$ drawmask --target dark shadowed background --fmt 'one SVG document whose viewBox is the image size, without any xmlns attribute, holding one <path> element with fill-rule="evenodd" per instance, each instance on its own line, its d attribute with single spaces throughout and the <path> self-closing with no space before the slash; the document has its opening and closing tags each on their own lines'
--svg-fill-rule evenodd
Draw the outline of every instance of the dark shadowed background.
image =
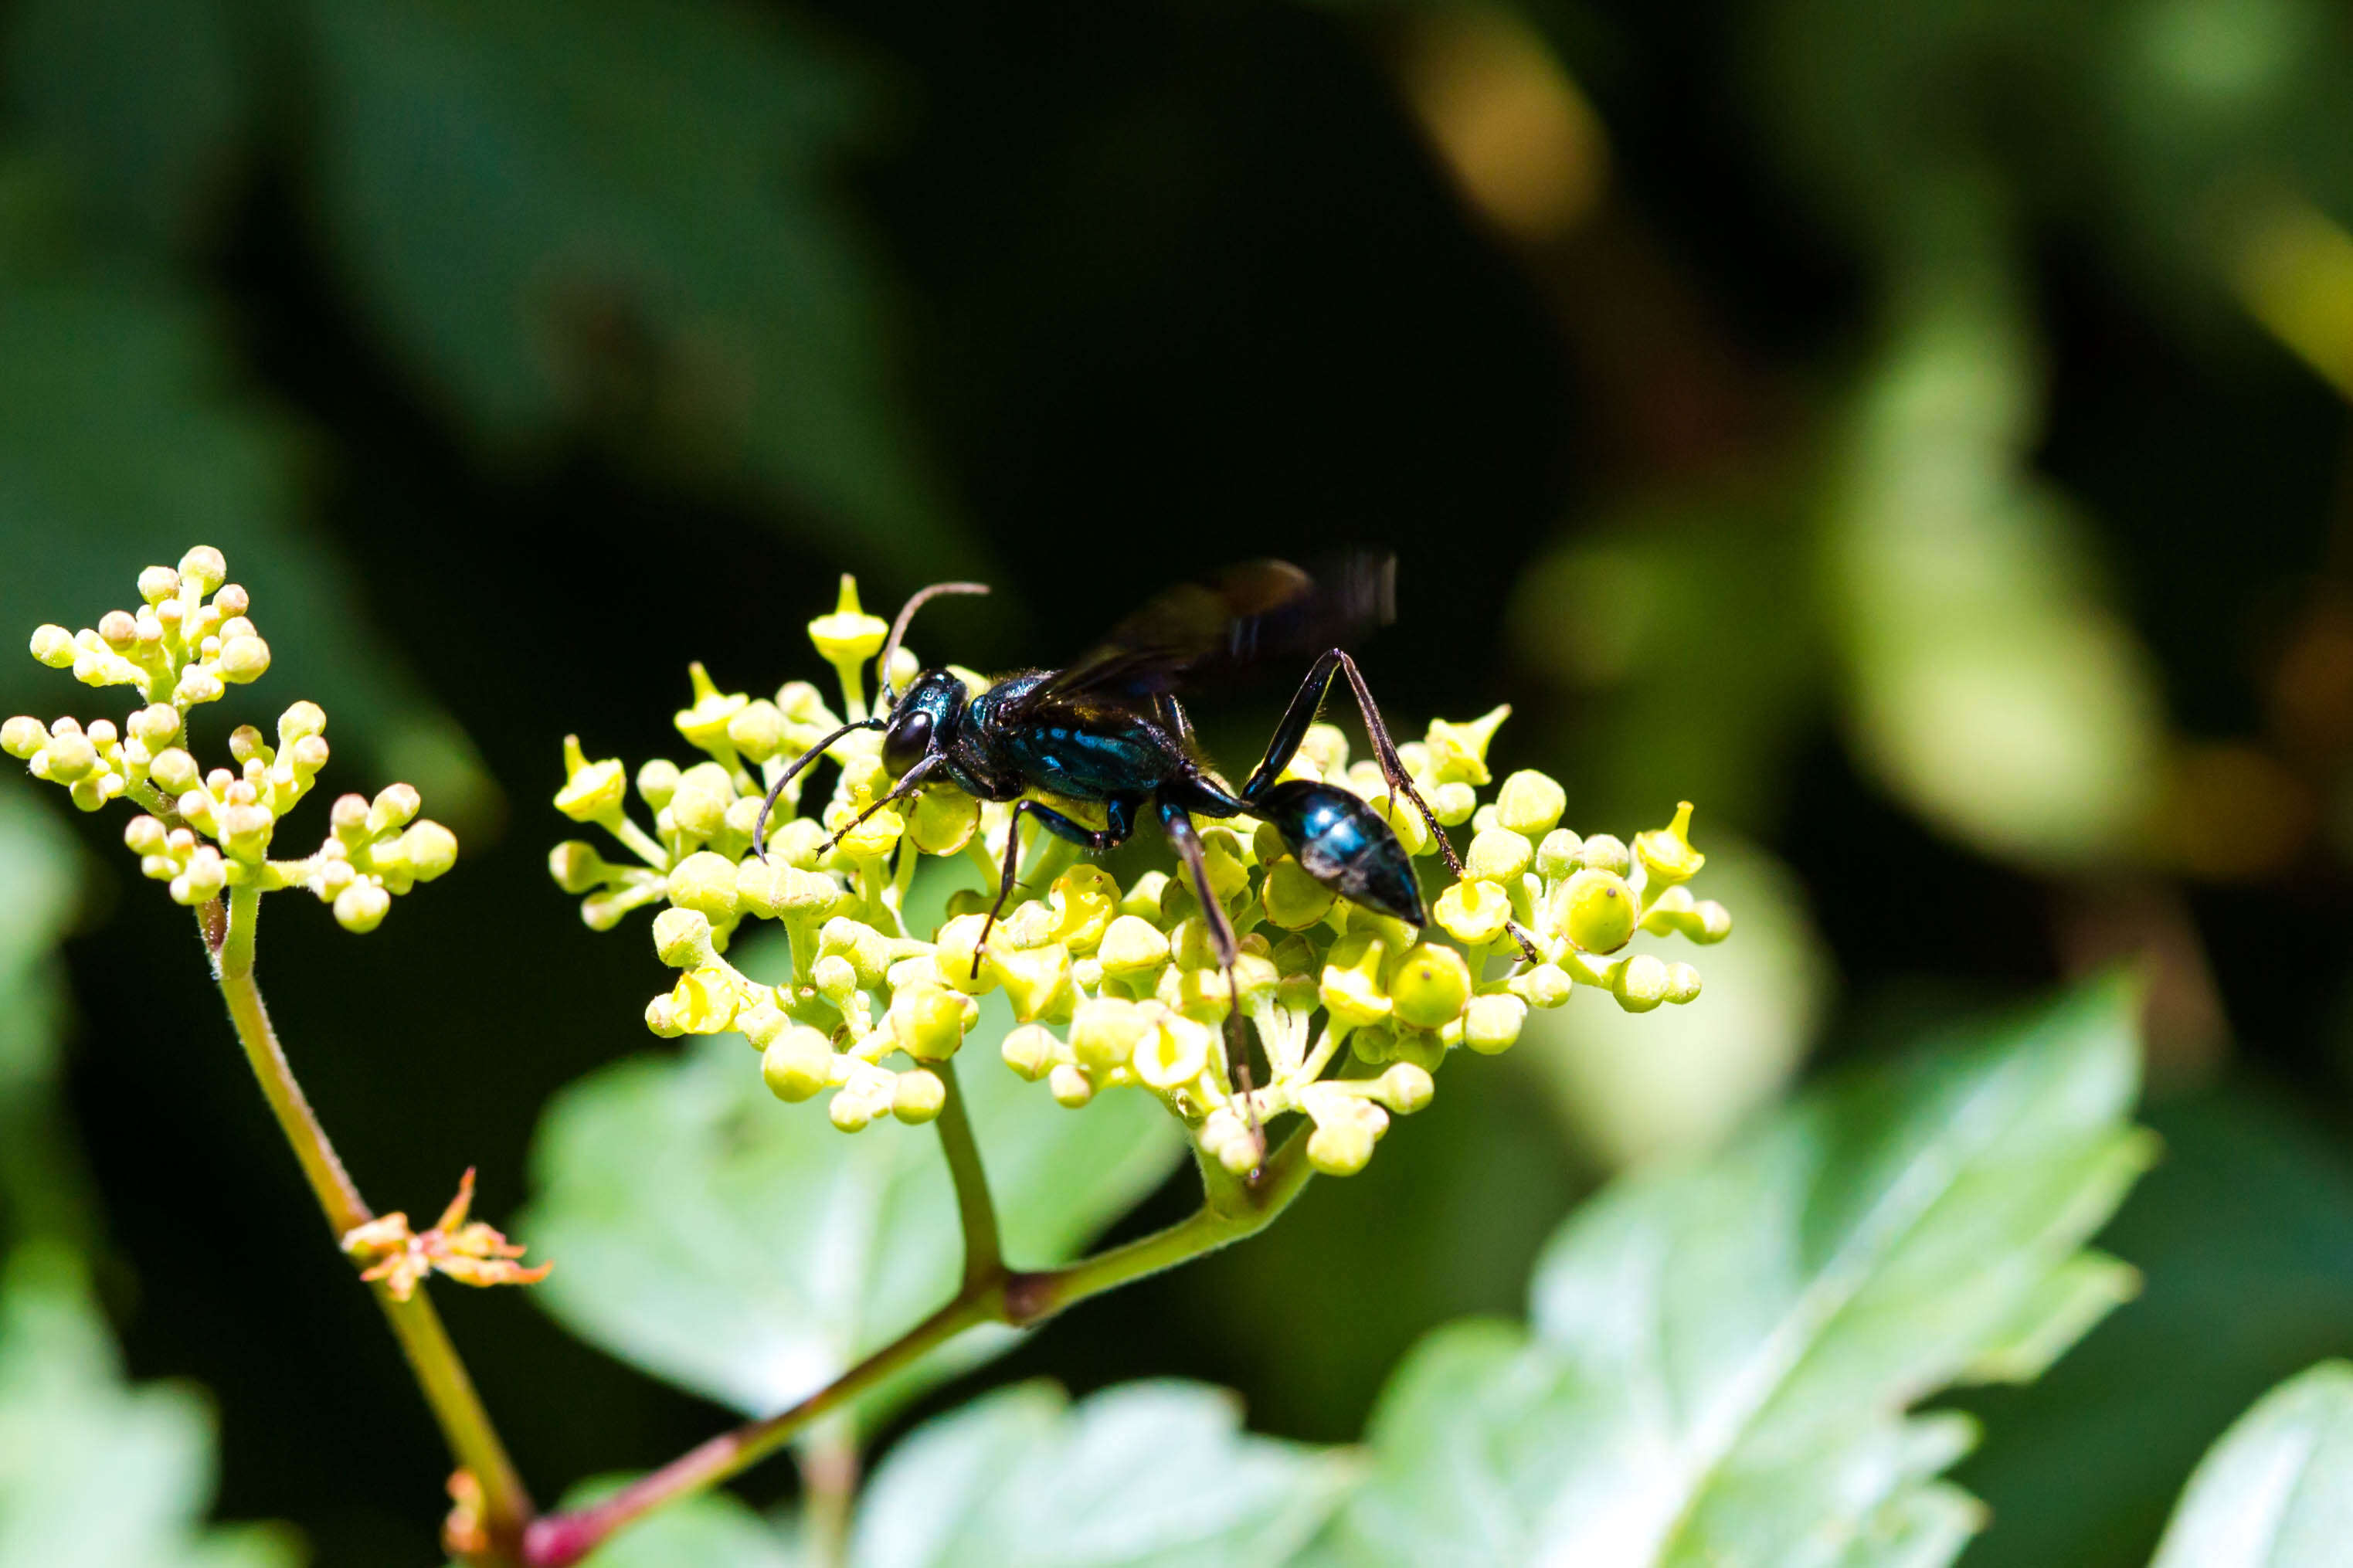
<svg viewBox="0 0 2353 1568">
<path fill-rule="evenodd" d="M 941 575 L 985 575 L 998 596 L 926 612 L 919 649 L 988 669 L 1058 660 L 1167 581 L 1235 559 L 1369 541 L 1398 552 L 1400 620 L 1366 650 L 1367 676 L 1402 728 L 1514 704 L 1494 759 L 1568 780 L 1571 825 L 1630 835 L 1688 798 L 1741 926 L 1696 1006 L 1639 1035 L 1577 1007 L 1544 1016 L 1512 1057 L 1467 1070 L 1360 1180 L 1322 1182 L 1274 1233 L 1188 1271 L 1086 1305 L 970 1382 L 1187 1373 L 1238 1386 L 1261 1430 L 1347 1440 L 1394 1358 L 1448 1316 L 1517 1310 L 1533 1250 L 1577 1196 L 1623 1162 L 1704 1142 L 1817 1061 L 1872 1049 L 1920 1019 L 2137 955 L 2150 971 L 2151 1117 L 2171 1149 L 2107 1238 L 2148 1286 L 2042 1384 L 1978 1399 L 1990 1435 L 1962 1477 L 1995 1510 L 1971 1564 L 2137 1563 L 2197 1452 L 2263 1386 L 2352 1340 L 2353 476 L 2353 16 L 2327 0 L 1741 0 L 1731 4 L 938 5 L 696 0 L 18 0 L 0 15 L 0 630 L 94 623 L 145 565 L 208 542 L 250 588 L 277 666 L 239 717 L 314 694 L 331 714 L 329 793 L 407 777 L 466 846 L 459 869 L 357 940 L 304 902 L 272 904 L 262 975 L 309 1089 L 375 1203 L 429 1214 L 472 1163 L 492 1218 L 521 1205 L 534 1114 L 554 1089 L 652 1042 L 638 1019 L 664 974 L 637 926 L 593 935 L 544 871 L 565 732 L 599 755 L 673 754 L 691 658 L 734 689 L 819 675 L 799 630 L 852 569 L 876 608 Z M 200 1381 L 222 1413 L 223 1515 L 290 1519 L 337 1568 L 430 1561 L 446 1464 L 387 1337 L 333 1253 L 233 1048 L 185 912 L 137 880 L 114 814 L 89 820 L 58 1110 L 81 1152 L 0 1194 L 0 1221 L 84 1247 L 135 1375 Z M 659 1463 L 726 1418 L 571 1339 L 519 1292 L 446 1295 L 446 1311 L 535 1485 Z M 1229 769 L 1252 761 L 1282 692 L 1205 693 L 1196 717 Z M 0 711 L 90 711 L 89 694 L 20 657 L 0 660 Z M 1181 1181 L 1125 1226 L 1180 1213 Z"/>
</svg>

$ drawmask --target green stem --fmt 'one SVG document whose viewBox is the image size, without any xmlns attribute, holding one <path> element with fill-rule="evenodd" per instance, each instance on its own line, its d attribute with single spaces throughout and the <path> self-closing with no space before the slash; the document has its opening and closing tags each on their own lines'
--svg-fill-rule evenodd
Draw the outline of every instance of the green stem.
<svg viewBox="0 0 2353 1568">
<path fill-rule="evenodd" d="M 998 1222 L 954 1063 L 952 1059 L 939 1063 L 937 1070 L 947 1091 L 937 1123 L 956 1196 L 964 1244 L 963 1289 L 968 1292 L 1005 1275 Z"/>
<path fill-rule="evenodd" d="M 803 1537 L 807 1557 L 815 1568 L 843 1568 L 849 1559 L 849 1545 L 860 1473 L 860 1459 L 853 1414 L 846 1411 L 813 1425 L 797 1446 L 796 1456 L 803 1484 Z"/>
<path fill-rule="evenodd" d="M 260 892 L 249 884 L 230 889 L 225 919 L 216 900 L 197 912 L 227 1009 L 248 1061 L 337 1239 L 375 1216 L 344 1168 L 291 1070 L 254 978 L 255 940 Z M 438 1313 L 421 1289 L 400 1300 L 383 1281 L 372 1287 L 456 1460 L 482 1488 L 484 1527 L 501 1561 L 513 1561 L 534 1508 Z"/>
<path fill-rule="evenodd" d="M 1202 1162 L 1205 1204 L 1194 1216 L 1170 1228 L 1065 1268 L 1034 1272 L 1010 1271 L 1000 1262 L 984 1274 L 968 1273 L 956 1296 L 923 1322 L 787 1410 L 713 1438 L 592 1508 L 540 1517 L 523 1533 L 524 1568 L 570 1568 L 619 1529 L 672 1500 L 719 1485 L 965 1330 L 987 1321 L 1029 1326 L 1077 1302 L 1219 1248 L 1261 1231 L 1294 1200 L 1311 1176 L 1303 1128 L 1270 1158 L 1256 1180 L 1234 1177 L 1212 1162 Z M 957 1136 L 946 1128 L 949 1112 L 943 1109 L 943 1138 L 952 1150 Z M 978 1176 L 976 1150 L 970 1169 Z"/>
</svg>

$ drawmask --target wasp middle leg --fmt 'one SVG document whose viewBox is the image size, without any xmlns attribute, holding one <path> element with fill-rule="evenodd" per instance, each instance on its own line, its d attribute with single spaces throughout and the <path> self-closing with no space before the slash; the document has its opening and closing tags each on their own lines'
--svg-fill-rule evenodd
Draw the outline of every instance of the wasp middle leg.
<svg viewBox="0 0 2353 1568">
<path fill-rule="evenodd" d="M 1046 830 L 1092 853 L 1102 853 L 1123 844 L 1132 834 L 1135 812 L 1144 802 L 1141 795 L 1119 795 L 1105 801 L 1106 827 L 1094 830 L 1057 810 L 1031 798 L 1017 803 L 1009 823 L 998 894 L 989 910 L 974 950 L 972 973 L 976 979 L 987 938 L 1017 884 L 1021 850 L 1020 826 L 1024 814 L 1034 816 Z"/>
</svg>

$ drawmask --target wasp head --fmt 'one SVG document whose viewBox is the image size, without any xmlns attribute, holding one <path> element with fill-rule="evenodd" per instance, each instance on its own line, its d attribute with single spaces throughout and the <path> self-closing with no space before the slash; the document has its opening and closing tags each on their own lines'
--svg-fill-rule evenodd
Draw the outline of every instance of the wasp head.
<svg viewBox="0 0 2353 1568">
<path fill-rule="evenodd" d="M 921 673 L 892 710 L 882 741 L 882 758 L 886 770 L 894 777 L 903 775 L 924 758 L 944 749 L 952 740 L 967 701 L 967 690 L 960 679 L 946 669 L 932 669 Z"/>
</svg>

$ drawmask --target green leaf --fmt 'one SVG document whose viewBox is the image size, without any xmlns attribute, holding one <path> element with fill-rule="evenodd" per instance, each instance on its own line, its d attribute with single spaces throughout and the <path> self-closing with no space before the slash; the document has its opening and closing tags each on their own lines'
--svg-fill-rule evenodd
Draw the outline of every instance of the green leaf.
<svg viewBox="0 0 2353 1568">
<path fill-rule="evenodd" d="M 393 0 L 356 6 L 326 0 L 311 8 L 324 85 L 319 102 L 318 200 L 353 283 L 394 344 L 495 447 L 530 447 L 582 425 L 595 425 L 644 460 L 684 463 L 706 477 L 786 502 L 802 518 L 848 520 L 828 536 L 904 563 L 954 555 L 889 380 L 891 355 L 873 266 L 824 184 L 850 129 L 851 81 L 844 66 L 773 17 L 720 0 L 514 0 L 487 8 L 441 0 Z"/>
<path fill-rule="evenodd" d="M 1174 1380 L 1115 1385 L 1072 1406 L 1059 1388 L 1037 1382 L 999 1391 L 919 1428 L 892 1451 L 865 1494 L 852 1536 L 851 1568 L 946 1568 L 973 1563 L 1052 1563 L 1067 1568 L 1176 1568 L 1181 1564 L 1237 1568 L 1286 1563 L 1322 1524 L 1358 1477 L 1356 1456 L 1247 1435 L 1241 1428 L 1240 1401 L 1224 1390 Z"/>
<path fill-rule="evenodd" d="M 2349 1531 L 2353 1532 L 2353 1365 L 2337 1360 L 2318 1364 L 2271 1391 L 2229 1430 L 2198 1468 L 2159 1548 L 2153 1568 L 2324 1568 L 2345 1562 Z"/>
<path fill-rule="evenodd" d="M 1813 1094 L 1705 1163 L 1655 1168 L 1621 1180 L 1565 1226 L 1538 1268 L 1531 1330 L 1480 1321 L 1440 1330 L 1399 1369 L 1371 1425 L 1377 1474 L 1345 1512 L 1331 1552 L 1347 1563 L 1561 1562 L 1599 1568 L 1913 1568 L 1950 1562 L 1979 1521 L 1976 1505 L 1936 1477 L 1970 1446 L 1975 1426 L 1957 1415 L 1907 1415 L 1908 1407 L 1953 1383 L 2030 1374 L 2129 1287 L 2129 1272 L 2080 1252 L 2151 1157 L 2151 1140 L 2126 1125 L 2138 1068 L 2128 988 L 2103 984 L 1968 1043 L 1949 1042 Z"/>
<path fill-rule="evenodd" d="M 1828 593 L 1847 664 L 1848 721 L 1858 754 L 1891 791 L 1937 827 L 1983 852 L 2042 868 L 2117 863 L 2141 852 L 2163 749 L 2164 716 L 2152 661 L 2110 603 L 2088 561 L 2081 521 L 2062 496 L 2028 472 L 2042 418 L 2035 346 L 1989 219 L 1963 202 L 1935 232 L 1936 258 L 1905 279 L 1886 348 L 1863 385 L 1823 498 L 1822 541 Z"/>
<path fill-rule="evenodd" d="M 60 1250 L 30 1248 L 20 1251 L 0 1276 L 0 1564 L 7 1568 L 281 1568 L 299 1558 L 275 1531 L 204 1531 L 199 1521 L 214 1488 L 211 1417 L 196 1393 L 174 1385 L 125 1386 L 111 1340 L 91 1304 L 78 1269 Z"/>
<path fill-rule="evenodd" d="M 638 1058 L 601 1071 L 559 1095 L 541 1124 L 533 1158 L 538 1195 L 517 1231 L 558 1266 L 533 1296 L 581 1336 L 681 1386 L 757 1415 L 786 1407 L 925 1316 L 955 1294 L 960 1268 L 960 1230 L 935 1129 L 883 1122 L 852 1136 L 835 1130 L 818 1105 L 783 1105 L 764 1088 L 757 1057 L 730 1037 L 702 1041 L 683 1058 Z M 1176 1124 L 1146 1094 L 1110 1094 L 1074 1112 L 1002 1067 L 984 1025 L 956 1061 L 1013 1263 L 1031 1268 L 1062 1261 L 1167 1176 L 1185 1147 Z M 915 1375 L 932 1380 L 1010 1347 L 1016 1333 L 987 1328 L 964 1335 Z"/>
<path fill-rule="evenodd" d="M 53 817 L 16 789 L 0 795 L 0 1246 L 37 1236 L 86 1247 L 96 1238 L 91 1201 L 63 1123 L 58 1079 L 57 1043 L 67 1002 L 51 952 L 74 912 L 77 896 L 72 842 Z"/>
</svg>

